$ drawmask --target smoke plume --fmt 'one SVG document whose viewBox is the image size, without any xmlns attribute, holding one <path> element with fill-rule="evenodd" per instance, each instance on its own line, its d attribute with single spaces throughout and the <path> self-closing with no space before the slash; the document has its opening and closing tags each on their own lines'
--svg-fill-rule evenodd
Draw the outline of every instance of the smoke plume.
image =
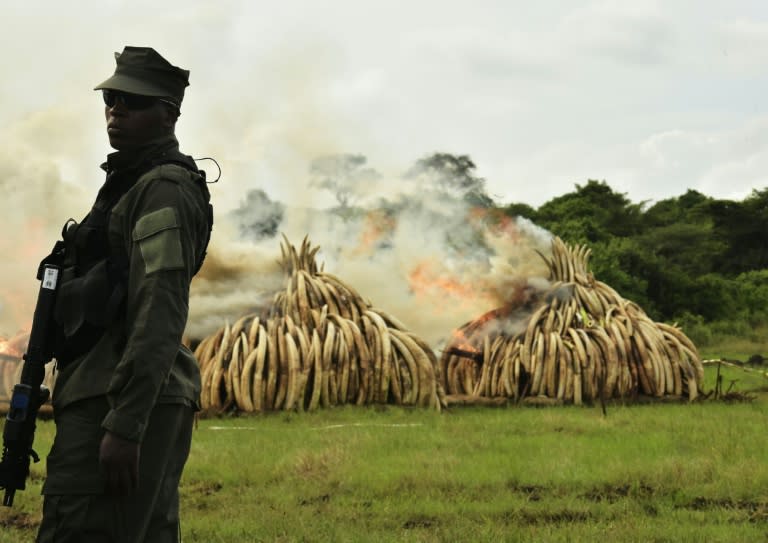
<svg viewBox="0 0 768 543">
<path fill-rule="evenodd" d="M 399 186 L 403 192 L 390 199 L 369 195 L 370 205 L 319 209 L 292 206 L 291 202 L 282 202 L 284 218 L 276 228 L 296 247 L 306 235 L 313 245 L 319 245 L 318 263 L 353 287 L 374 306 L 386 310 L 434 345 L 441 345 L 456 327 L 496 307 L 511 303 L 525 290 L 543 290 L 546 286 L 546 267 L 536 251 L 549 252 L 549 234 L 528 221 L 493 216 L 490 211 L 473 208 L 460 198 L 409 183 L 399 178 L 389 178 L 389 186 Z M 211 242 L 211 254 L 193 288 L 189 334 L 198 338 L 250 311 L 263 310 L 286 279 L 276 263 L 280 256 L 280 235 L 248 240 L 240 223 L 248 221 L 248 204 L 244 205 L 217 222 L 217 235 Z M 253 218 L 264 217 L 262 205 L 274 207 L 274 201 L 250 198 Z M 306 195 L 310 188 L 297 181 L 296 190 Z"/>
<path fill-rule="evenodd" d="M 354 158 L 343 182 L 352 186 L 313 182 L 311 166 L 319 157 L 366 150 L 372 140 L 358 122 L 333 109 L 326 95 L 335 62 L 330 54 L 306 59 L 299 50 L 287 56 L 282 49 L 279 57 L 253 64 L 252 71 L 241 77 L 270 83 L 259 86 L 259 101 L 252 96 L 253 85 L 240 85 L 218 98 L 194 87 L 177 129 L 183 152 L 217 158 L 224 172 L 221 182 L 210 186 L 216 219 L 206 263 L 192 285 L 187 336 L 198 339 L 242 315 L 266 308 L 285 279 L 279 265 L 281 233 L 296 246 L 306 236 L 319 247 L 318 262 L 352 286 L 378 308 L 388 311 L 434 345 L 442 344 L 455 327 L 509 301 L 534 278 L 547 272 L 535 250 L 548 251 L 548 234 L 529 223 L 498 216 L 427 180 L 404 175 L 411 163 L 363 163 Z M 0 138 L 0 229 L 0 247 L 8 257 L 0 273 L 0 335 L 7 337 L 28 328 L 39 283 L 33 277 L 39 260 L 46 255 L 69 216 L 79 220 L 87 212 L 98 187 L 98 155 L 105 146 L 102 123 L 92 96 L 89 101 L 74 101 L 65 108 L 53 108 L 17 117 Z M 414 148 L 414 159 L 425 151 Z M 72 137 L 73 126 L 81 137 Z"/>
<path fill-rule="evenodd" d="M 38 263 L 51 249 L 66 219 L 83 210 L 84 193 L 81 188 L 63 180 L 59 158 L 53 141 L 69 141 L 53 129 L 72 122 L 67 113 L 52 110 L 31 115 L 8 127 L 0 138 L 0 210 L 0 250 L 4 256 L 4 263 L 0 270 L 0 337 L 12 335 L 21 330 L 28 330 L 31 323 L 39 282 L 35 279 Z"/>
</svg>

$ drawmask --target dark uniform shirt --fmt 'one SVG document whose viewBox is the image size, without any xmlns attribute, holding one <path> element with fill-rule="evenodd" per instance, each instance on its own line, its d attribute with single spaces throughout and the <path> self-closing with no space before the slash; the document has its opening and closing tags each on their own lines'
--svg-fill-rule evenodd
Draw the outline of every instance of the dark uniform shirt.
<svg viewBox="0 0 768 543">
<path fill-rule="evenodd" d="M 106 395 L 111 409 L 101 423 L 103 428 L 129 440 L 141 441 L 152 409 L 158 403 L 181 403 L 195 407 L 199 405 L 200 383 L 199 367 L 192 353 L 181 342 L 188 315 L 189 285 L 206 247 L 209 230 L 206 199 L 196 181 L 197 174 L 180 165 L 172 163 L 158 165 L 148 170 L 144 166 L 164 150 L 178 150 L 176 138 L 172 136 L 133 153 L 119 152 L 111 154 L 103 167 L 108 173 L 107 183 L 115 179 L 132 185 L 112 208 L 108 226 L 110 245 L 124 250 L 129 265 L 125 310 L 90 350 L 67 365 L 57 376 L 53 399 L 54 409 L 59 410 L 79 400 Z M 138 178 L 131 178 L 131 171 L 141 172 Z"/>
</svg>

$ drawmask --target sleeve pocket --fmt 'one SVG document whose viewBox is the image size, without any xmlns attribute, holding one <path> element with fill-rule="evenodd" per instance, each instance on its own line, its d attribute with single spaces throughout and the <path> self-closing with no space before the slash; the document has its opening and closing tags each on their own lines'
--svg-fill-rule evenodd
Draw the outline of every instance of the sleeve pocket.
<svg viewBox="0 0 768 543">
<path fill-rule="evenodd" d="M 165 207 L 142 216 L 136 223 L 133 232 L 133 241 L 138 243 L 145 266 L 145 274 L 150 274 L 164 270 L 184 269 L 184 263 L 180 233 L 180 228 L 175 209 L 171 207 Z"/>
</svg>

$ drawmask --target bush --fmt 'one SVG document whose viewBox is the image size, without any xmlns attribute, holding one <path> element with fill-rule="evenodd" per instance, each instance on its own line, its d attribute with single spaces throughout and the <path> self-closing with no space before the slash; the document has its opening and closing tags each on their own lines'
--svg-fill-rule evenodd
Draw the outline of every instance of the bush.
<svg viewBox="0 0 768 543">
<path fill-rule="evenodd" d="M 738 301 L 741 306 L 747 309 L 754 315 L 761 316 L 763 321 L 768 313 L 768 270 L 761 270 L 747 272 L 739 275 L 734 281 L 738 294 Z"/>
<path fill-rule="evenodd" d="M 682 329 L 685 334 L 698 346 L 711 346 L 713 343 L 713 334 L 711 329 L 702 316 L 686 312 L 677 319 L 677 323 Z"/>
</svg>

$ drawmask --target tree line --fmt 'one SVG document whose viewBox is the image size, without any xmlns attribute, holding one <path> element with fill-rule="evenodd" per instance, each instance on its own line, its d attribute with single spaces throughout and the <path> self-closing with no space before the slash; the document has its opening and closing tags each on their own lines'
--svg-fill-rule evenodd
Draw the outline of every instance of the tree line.
<svg viewBox="0 0 768 543">
<path fill-rule="evenodd" d="M 689 189 L 685 194 L 651 203 L 630 201 L 625 194 L 617 193 L 605 181 L 589 180 L 585 185 L 575 185 L 575 190 L 552 199 L 537 208 L 513 203 L 503 207 L 504 214 L 525 217 L 571 243 L 584 243 L 593 249 L 592 268 L 595 276 L 614 287 L 625 297 L 638 303 L 657 320 L 676 321 L 697 330 L 703 342 L 709 330 L 732 335 L 750 335 L 755 328 L 768 323 L 768 188 L 756 190 L 740 202 L 713 198 Z"/>
</svg>

